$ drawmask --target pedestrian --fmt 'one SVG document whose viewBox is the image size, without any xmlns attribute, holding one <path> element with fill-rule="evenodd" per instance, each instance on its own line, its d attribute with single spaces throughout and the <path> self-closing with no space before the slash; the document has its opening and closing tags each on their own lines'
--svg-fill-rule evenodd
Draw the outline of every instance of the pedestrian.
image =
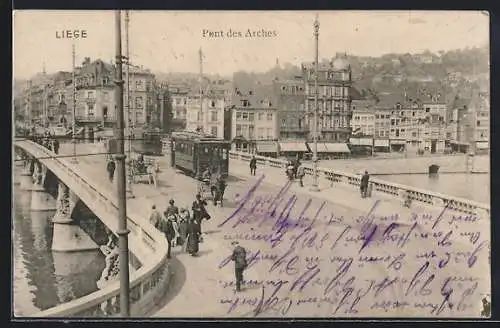
<svg viewBox="0 0 500 328">
<path fill-rule="evenodd" d="M 53 150 L 55 154 L 58 154 L 59 147 L 60 145 L 59 146 L 59 141 L 56 139 L 54 139 L 53 142 Z"/>
<path fill-rule="evenodd" d="M 167 217 L 171 215 L 175 215 L 175 216 L 179 215 L 179 210 L 177 206 L 175 205 L 175 201 L 172 199 L 169 200 L 169 205 L 166 210 L 165 213 L 165 214 Z"/>
<path fill-rule="evenodd" d="M 177 241 L 177 244 L 182 246 L 182 250 L 185 251 L 186 246 L 187 242 L 188 228 L 188 223 L 190 219 L 189 211 L 185 208 L 184 208 L 180 210 L 180 215 L 178 227 L 179 233 L 179 237 Z"/>
<path fill-rule="evenodd" d="M 256 175 L 256 171 L 257 161 L 255 157 L 255 155 L 253 155 L 250 161 L 250 172 L 252 176 L 255 176 Z"/>
<path fill-rule="evenodd" d="M 157 227 L 160 221 L 162 220 L 161 215 L 157 210 L 155 205 L 152 205 L 152 211 L 150 217 L 150 222 L 153 226 Z"/>
<path fill-rule="evenodd" d="M 227 185 L 224 179 L 220 175 L 217 182 L 217 186 L 214 201 L 214 206 L 216 206 L 218 202 L 220 205 L 220 207 L 223 207 L 223 199 L 225 190 L 227 186 Z"/>
<path fill-rule="evenodd" d="M 361 179 L 360 187 L 361 193 L 362 198 L 366 198 L 368 193 L 369 176 L 368 171 L 365 170 L 365 171 Z"/>
<path fill-rule="evenodd" d="M 195 256 L 198 254 L 199 248 L 200 238 L 201 232 L 199 224 L 196 222 L 194 218 L 190 218 L 190 219 L 187 226 L 187 241 L 186 250 L 191 256 Z"/>
<path fill-rule="evenodd" d="M 297 171 L 297 175 L 299 179 L 300 187 L 303 187 L 303 179 L 305 175 L 305 169 L 303 165 L 301 164 L 299 164 Z"/>
<path fill-rule="evenodd" d="M 108 177 L 110 182 L 113 182 L 114 174 L 116 166 L 115 162 L 111 159 L 108 162 L 107 167 Z"/>
<path fill-rule="evenodd" d="M 247 267 L 248 266 L 246 256 L 246 249 L 239 245 L 240 244 L 236 241 L 235 241 L 231 244 L 236 247 L 233 250 L 232 257 L 231 255 L 231 260 L 235 262 L 235 273 L 236 287 L 236 291 L 239 292 L 241 291 L 241 285 L 243 281 L 243 275 L 244 271 Z"/>
<path fill-rule="evenodd" d="M 159 222 L 158 226 L 156 228 L 164 233 L 165 236 L 167 240 L 168 245 L 167 254 L 167 258 L 170 259 L 171 257 L 171 252 L 172 242 L 176 234 L 176 232 L 174 227 L 173 222 L 174 217 L 172 216 L 167 217 L 163 216 Z"/>
<path fill-rule="evenodd" d="M 196 194 L 196 200 L 194 201 L 192 205 L 193 217 L 194 222 L 199 226 L 199 230 L 200 234 L 202 233 L 201 224 L 201 223 L 203 219 L 210 220 L 211 218 L 206 209 L 207 203 L 206 201 L 202 199 L 200 194 Z"/>
</svg>

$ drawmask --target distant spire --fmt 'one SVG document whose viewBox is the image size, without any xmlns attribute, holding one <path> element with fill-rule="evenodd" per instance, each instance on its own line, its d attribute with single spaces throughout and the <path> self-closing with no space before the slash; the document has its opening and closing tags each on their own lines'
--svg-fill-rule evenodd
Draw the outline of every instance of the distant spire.
<svg viewBox="0 0 500 328">
<path fill-rule="evenodd" d="M 45 76 L 46 73 L 46 70 L 45 61 L 43 61 L 42 66 L 42 72 Z"/>
<path fill-rule="evenodd" d="M 277 67 L 281 66 L 279 64 L 279 60 L 280 59 L 276 58 L 276 67 Z"/>
</svg>

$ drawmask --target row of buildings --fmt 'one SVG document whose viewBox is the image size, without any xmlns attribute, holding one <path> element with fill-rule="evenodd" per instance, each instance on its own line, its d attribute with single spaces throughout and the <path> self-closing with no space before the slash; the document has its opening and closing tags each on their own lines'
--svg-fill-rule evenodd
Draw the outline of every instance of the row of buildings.
<svg viewBox="0 0 500 328">
<path fill-rule="evenodd" d="M 132 128 L 155 127 L 167 133 L 173 130 L 192 130 L 201 129 L 205 132 L 232 141 L 234 149 L 268 154 L 311 152 L 304 142 L 313 139 L 316 76 L 313 63 L 302 64 L 300 75 L 286 80 L 275 80 L 268 84 L 240 85 L 235 81 L 204 79 L 193 84 L 183 83 L 159 82 L 149 70 L 133 66 L 129 66 L 129 99 L 125 99 L 126 118 Z M 489 149 L 489 93 L 477 92 L 469 97 L 455 97 L 450 100 L 437 90 L 395 90 L 373 94 L 358 91 L 353 84 L 351 67 L 344 54 L 338 54 L 330 62 L 320 64 L 318 72 L 318 125 L 316 129 L 320 152 L 344 152 L 354 149 L 373 149 L 377 151 L 413 151 L 424 150 L 437 154 L 451 148 L 464 152 L 471 145 L 475 150 Z M 92 61 L 87 58 L 76 71 L 76 117 L 78 125 L 91 137 L 98 128 L 114 126 L 116 121 L 114 89 L 114 66 L 100 60 Z M 72 120 L 73 98 L 72 73 L 61 72 L 50 76 L 43 76 L 37 84 L 30 83 L 23 94 L 18 98 L 16 111 L 30 121 L 60 123 Z"/>
</svg>

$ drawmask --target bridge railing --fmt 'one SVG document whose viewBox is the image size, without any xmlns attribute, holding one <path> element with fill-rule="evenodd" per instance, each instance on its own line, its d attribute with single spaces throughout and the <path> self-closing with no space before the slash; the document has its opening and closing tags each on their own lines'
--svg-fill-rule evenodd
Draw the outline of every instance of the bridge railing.
<svg viewBox="0 0 500 328">
<path fill-rule="evenodd" d="M 141 262 L 141 267 L 130 275 L 130 297 L 131 315 L 136 316 L 143 315 L 156 305 L 163 294 L 169 278 L 167 254 L 167 241 L 163 234 L 156 230 L 142 214 L 128 208 L 127 213 L 128 227 L 130 231 L 129 240 L 129 249 Z M 116 196 L 99 189 L 90 183 L 91 179 L 76 170 L 62 158 L 56 158 L 54 153 L 44 147 L 30 141 L 20 141 L 15 144 L 28 152 L 44 164 L 70 188 L 115 234 L 118 229 L 118 209 Z M 34 314 L 35 317 L 110 317 L 117 316 L 120 312 L 120 291 L 119 280 L 100 290 L 80 298 Z"/>
<path fill-rule="evenodd" d="M 490 205 L 462 198 L 442 194 L 396 183 L 385 181 L 375 178 L 369 178 L 374 191 L 382 193 L 386 195 L 402 201 L 407 197 L 411 198 L 412 200 L 435 206 L 447 206 L 448 209 L 462 213 L 484 217 L 489 217 L 490 213 Z M 318 167 L 318 177 L 329 181 L 330 185 L 339 184 L 343 184 L 359 188 L 361 180 L 361 175 L 344 172 L 330 168 L 324 168 Z M 288 162 L 282 159 L 271 158 L 255 155 L 258 164 L 273 167 L 285 169 Z M 229 155 L 230 159 L 249 162 L 253 155 L 248 153 L 230 151 Z M 309 165 L 304 165 L 306 175 L 313 175 L 313 168 Z"/>
</svg>

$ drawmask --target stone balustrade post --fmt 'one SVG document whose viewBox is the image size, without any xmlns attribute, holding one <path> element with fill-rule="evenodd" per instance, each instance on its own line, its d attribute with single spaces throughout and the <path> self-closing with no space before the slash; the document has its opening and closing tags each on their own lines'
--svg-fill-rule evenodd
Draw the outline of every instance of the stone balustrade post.
<svg viewBox="0 0 500 328">
<path fill-rule="evenodd" d="M 52 250 L 62 252 L 82 251 L 99 249 L 99 247 L 72 218 L 71 215 L 78 200 L 75 194 L 71 192 L 65 184 L 59 181 L 58 190 L 57 207 L 56 212 L 52 220 L 53 224 L 53 231 Z"/>
<path fill-rule="evenodd" d="M 46 192 L 43 184 L 44 178 L 42 164 L 39 162 L 37 162 L 35 170 L 33 174 L 33 185 L 31 189 L 32 193 L 31 204 L 31 211 L 49 211 L 56 210 L 56 203 L 54 199 L 50 194 Z"/>
<path fill-rule="evenodd" d="M 23 163 L 23 169 L 20 174 L 20 189 L 23 190 L 31 190 L 33 187 L 33 172 L 31 171 L 32 165 L 32 160 L 27 157 L 23 160 L 22 165 Z"/>
</svg>

